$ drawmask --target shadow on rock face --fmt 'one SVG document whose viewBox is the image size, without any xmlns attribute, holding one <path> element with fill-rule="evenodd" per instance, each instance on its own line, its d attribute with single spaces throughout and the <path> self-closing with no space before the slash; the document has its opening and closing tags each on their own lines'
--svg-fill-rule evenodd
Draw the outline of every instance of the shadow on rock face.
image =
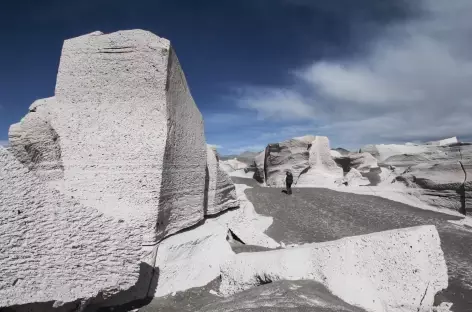
<svg viewBox="0 0 472 312">
<path fill-rule="evenodd" d="M 154 275 L 158 276 L 158 268 L 155 268 L 146 263 L 142 262 L 140 265 L 140 271 L 139 278 L 135 285 L 129 289 L 118 293 L 110 297 L 106 298 L 104 294 L 100 294 L 92 300 L 83 311 L 86 312 L 107 311 L 124 312 L 139 308 L 150 303 L 157 287 L 157 278 L 153 278 Z"/>
<path fill-rule="evenodd" d="M 158 268 L 155 269 L 147 263 L 142 262 L 140 265 L 140 271 L 138 280 L 134 286 L 127 290 L 122 291 L 109 297 L 104 293 L 100 293 L 94 298 L 87 298 L 68 303 L 63 303 L 55 301 L 36 303 L 32 303 L 21 305 L 13 306 L 6 308 L 0 308 L 0 312 L 78 312 L 76 311 L 85 312 L 112 311 L 117 312 L 124 312 L 139 308 L 147 305 L 152 301 L 157 285 L 157 279 L 152 279 L 153 275 Z"/>
</svg>

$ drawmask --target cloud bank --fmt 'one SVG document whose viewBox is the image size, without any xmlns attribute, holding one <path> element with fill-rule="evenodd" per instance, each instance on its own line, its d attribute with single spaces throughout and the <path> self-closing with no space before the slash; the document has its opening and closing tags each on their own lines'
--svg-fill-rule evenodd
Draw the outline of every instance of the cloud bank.
<svg viewBox="0 0 472 312">
<path fill-rule="evenodd" d="M 289 87 L 248 87 L 239 92 L 236 102 L 240 108 L 252 110 L 257 113 L 258 119 L 268 122 L 284 121 L 290 123 L 284 126 L 286 134 L 290 135 L 290 127 L 299 127 L 306 133 L 328 135 L 339 145 L 355 147 L 367 143 L 382 143 L 432 140 L 456 135 L 463 141 L 472 139 L 472 60 L 472 44 L 470 40 L 472 33 L 472 1 L 464 0 L 445 1 L 441 0 L 422 0 L 419 13 L 416 18 L 388 25 L 374 41 L 370 42 L 366 54 L 330 60 L 314 60 L 307 66 L 293 70 L 288 74 L 294 76 L 294 84 Z M 270 133 L 260 134 L 270 138 Z"/>
</svg>

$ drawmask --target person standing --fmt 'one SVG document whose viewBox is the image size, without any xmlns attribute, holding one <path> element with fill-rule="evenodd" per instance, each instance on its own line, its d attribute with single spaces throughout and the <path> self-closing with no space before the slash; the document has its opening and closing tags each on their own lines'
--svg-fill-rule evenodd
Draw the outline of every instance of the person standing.
<svg viewBox="0 0 472 312">
<path fill-rule="evenodd" d="M 286 190 L 288 195 L 291 195 L 292 193 L 291 184 L 292 186 L 293 180 L 293 176 L 291 172 L 289 171 L 287 171 L 286 174 Z"/>
</svg>

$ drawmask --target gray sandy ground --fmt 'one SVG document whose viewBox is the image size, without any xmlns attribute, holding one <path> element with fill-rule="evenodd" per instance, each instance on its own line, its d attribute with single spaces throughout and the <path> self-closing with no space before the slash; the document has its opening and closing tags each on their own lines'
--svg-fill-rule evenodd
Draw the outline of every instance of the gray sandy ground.
<svg viewBox="0 0 472 312">
<path fill-rule="evenodd" d="M 399 228 L 421 225 L 432 224 L 436 225 L 440 235 L 442 248 L 444 252 L 448 268 L 449 280 L 449 288 L 436 296 L 437 303 L 446 301 L 455 303 L 452 310 L 457 312 L 472 311 L 472 234 L 446 220 L 457 220 L 461 218 L 432 211 L 424 210 L 378 197 L 366 195 L 360 195 L 340 192 L 319 188 L 305 188 L 295 189 L 291 196 L 282 193 L 280 188 L 262 188 L 249 179 L 233 178 L 234 183 L 245 183 L 254 187 L 246 190 L 247 197 L 254 205 L 255 209 L 259 214 L 272 216 L 275 220 L 266 233 L 277 241 L 287 244 L 295 243 L 320 242 L 333 240 L 348 236 L 359 235 Z"/>
<path fill-rule="evenodd" d="M 240 312 L 244 311 L 279 312 L 360 312 L 364 310 L 352 306 L 346 303 L 334 296 L 322 285 L 313 281 L 280 281 L 260 286 L 234 295 L 226 298 L 222 298 L 208 293 L 212 289 L 218 289 L 218 281 L 216 280 L 205 287 L 191 289 L 184 292 L 178 293 L 174 296 L 169 296 L 153 300 L 149 305 L 138 310 L 142 312 L 192 312 L 196 311 L 207 312 Z"/>
</svg>

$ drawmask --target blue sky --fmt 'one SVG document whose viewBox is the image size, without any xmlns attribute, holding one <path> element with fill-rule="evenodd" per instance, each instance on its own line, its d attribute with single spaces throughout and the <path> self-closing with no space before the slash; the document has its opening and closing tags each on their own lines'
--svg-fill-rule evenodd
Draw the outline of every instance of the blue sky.
<svg viewBox="0 0 472 312">
<path fill-rule="evenodd" d="M 381 0 L 231 0 L 176 0 L 170 1 L 148 0 L 127 1 L 121 0 L 85 0 L 81 1 L 55 0 L 16 0 L 2 5 L 0 17 L 0 143 L 6 140 L 9 125 L 20 120 L 33 100 L 53 96 L 56 74 L 63 40 L 97 30 L 108 32 L 125 29 L 146 29 L 171 40 L 184 70 L 193 96 L 204 117 L 207 141 L 218 146 L 223 154 L 262 149 L 268 143 L 306 134 L 327 135 L 333 147 L 340 146 L 353 149 L 367 143 L 385 143 L 429 140 L 457 135 L 462 140 L 470 140 L 472 136 L 472 58 L 470 38 L 472 31 L 472 2 L 468 0 Z"/>
</svg>

